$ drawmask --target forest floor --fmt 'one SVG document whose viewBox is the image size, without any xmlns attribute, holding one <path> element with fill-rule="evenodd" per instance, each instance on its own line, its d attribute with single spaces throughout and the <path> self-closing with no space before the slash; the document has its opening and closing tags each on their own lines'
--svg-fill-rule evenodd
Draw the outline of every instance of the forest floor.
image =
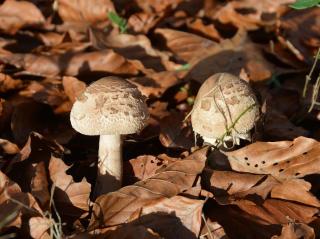
<svg viewBox="0 0 320 239">
<path fill-rule="evenodd" d="M 99 238 L 122 239 L 158 238 L 181 239 L 264 238 L 283 239 L 320 237 L 320 149 L 319 66 L 316 61 L 320 42 L 320 8 L 316 7 L 300 10 L 292 9 L 293 0 L 248 0 L 234 1 L 212 0 L 137 0 L 133 1 L 125 0 L 33 0 L 25 1 L 5 0 L 0 7 L 0 238 Z M 70 113 L 73 103 L 89 84 L 105 76 L 116 76 L 128 79 L 146 96 L 150 117 L 145 128 L 139 133 L 125 136 L 123 148 L 123 188 L 96 198 L 93 194 L 97 172 L 99 136 L 85 136 L 75 131 L 70 125 Z M 249 82 L 259 101 L 261 115 L 252 132 L 252 139 L 230 147 L 208 147 L 198 138 L 196 146 L 190 118 L 186 117 L 192 109 L 199 87 L 209 76 L 221 72 L 230 73 Z"/>
</svg>

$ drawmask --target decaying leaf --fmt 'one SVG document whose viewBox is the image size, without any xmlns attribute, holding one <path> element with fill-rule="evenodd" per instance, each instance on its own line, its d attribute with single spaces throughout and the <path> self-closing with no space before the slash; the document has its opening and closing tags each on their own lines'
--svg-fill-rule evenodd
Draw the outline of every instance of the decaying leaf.
<svg viewBox="0 0 320 239">
<path fill-rule="evenodd" d="M 94 0 L 90 1 L 82 0 L 58 0 L 57 2 L 58 12 L 63 21 L 68 22 L 77 22 L 83 24 L 87 22 L 92 23 L 97 23 L 108 20 L 107 13 L 110 11 L 114 11 L 114 7 L 112 1 L 108 0 Z"/>
<path fill-rule="evenodd" d="M 283 226 L 282 231 L 280 236 L 274 236 L 270 239 L 297 239 L 301 238 L 308 239 L 314 239 L 315 237 L 314 229 L 305 224 L 301 223 L 298 223 L 292 222 Z"/>
<path fill-rule="evenodd" d="M 85 90 L 86 86 L 87 85 L 83 82 L 74 77 L 68 77 L 66 76 L 65 78 L 64 76 L 62 81 L 64 90 L 69 99 L 72 103 L 75 102 L 77 97 L 81 95 L 81 93 Z"/>
<path fill-rule="evenodd" d="M 95 202 L 93 209 L 93 213 L 90 224 L 92 228 L 96 228 L 116 225 L 130 220 L 130 218 L 137 216 L 143 207 L 153 202 L 156 202 L 165 198 L 171 198 L 191 187 L 194 183 L 197 176 L 203 169 L 208 148 L 204 148 L 194 153 L 185 159 L 172 163 L 160 172 L 152 177 L 143 181 L 138 182 L 133 185 L 125 187 L 115 192 L 100 196 Z"/>
<path fill-rule="evenodd" d="M 89 208 L 89 197 L 91 189 L 91 185 L 84 179 L 80 182 L 75 182 L 72 176 L 67 174 L 66 172 L 69 167 L 60 159 L 52 156 L 50 160 L 49 167 L 49 174 L 55 188 L 54 195 L 54 199 L 57 206 L 58 207 L 65 212 L 63 216 L 74 216 L 77 218 L 88 212 Z"/>
<path fill-rule="evenodd" d="M 6 0 L 0 7 L 0 29 L 12 34 L 16 33 L 21 27 L 28 26 L 35 26 L 43 24 L 45 20 L 42 14 L 38 8 L 33 4 L 31 2 L 25 1 Z"/>
<path fill-rule="evenodd" d="M 61 75 L 75 76 L 79 74 L 83 74 L 93 72 L 106 72 L 118 74 L 125 73 L 134 75 L 138 73 L 137 69 L 124 58 L 111 50 L 105 50 L 102 51 L 74 53 L 68 52 L 64 54 L 57 54 L 49 56 L 40 54 L 16 54 L 0 56 L 0 60 L 22 69 L 24 74 L 28 74 L 42 76 L 52 76 L 50 77 Z"/>
<path fill-rule="evenodd" d="M 245 0 L 240 2 L 236 1 L 232 1 L 227 4 L 223 7 L 215 14 L 215 18 L 219 19 L 224 24 L 231 23 L 236 26 L 240 28 L 245 28 L 249 30 L 254 30 L 258 28 L 262 25 L 274 25 L 277 19 L 279 8 L 280 10 L 281 5 L 285 5 L 294 2 L 294 0 L 283 0 L 275 1 L 269 0 L 261 1 L 249 0 Z"/>
<path fill-rule="evenodd" d="M 292 141 L 264 142 L 257 142 L 238 150 L 224 153 L 228 156 L 228 159 L 233 170 L 258 174 L 270 174 L 276 178 L 283 180 L 293 178 L 299 178 L 307 175 L 320 173 L 320 160 L 319 156 L 320 144 L 314 139 L 302 137 L 298 137 Z"/>
</svg>

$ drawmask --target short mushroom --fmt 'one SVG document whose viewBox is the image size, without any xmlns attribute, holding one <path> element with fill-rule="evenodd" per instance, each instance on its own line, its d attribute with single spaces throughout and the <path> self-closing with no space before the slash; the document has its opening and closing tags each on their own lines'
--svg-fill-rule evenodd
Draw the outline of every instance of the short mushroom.
<svg viewBox="0 0 320 239">
<path fill-rule="evenodd" d="M 147 106 L 145 102 L 145 98 L 140 92 L 137 87 L 126 80 L 118 77 L 105 77 L 88 86 L 84 92 L 78 97 L 72 108 L 70 115 L 71 126 L 77 131 L 85 135 L 100 135 L 99 148 L 98 170 L 97 181 L 95 191 L 96 196 L 116 190 L 121 187 L 122 179 L 122 142 L 121 135 L 131 134 L 140 131 L 145 125 L 149 115 Z"/>
<path fill-rule="evenodd" d="M 229 73 L 217 73 L 208 78 L 201 86 L 195 100 L 191 115 L 191 119 L 193 130 L 203 138 L 205 142 L 218 146 L 227 141 L 232 141 L 236 144 L 239 144 L 240 139 L 251 140 L 250 131 L 254 126 L 259 114 L 259 104 L 249 84 L 245 81 Z"/>
</svg>

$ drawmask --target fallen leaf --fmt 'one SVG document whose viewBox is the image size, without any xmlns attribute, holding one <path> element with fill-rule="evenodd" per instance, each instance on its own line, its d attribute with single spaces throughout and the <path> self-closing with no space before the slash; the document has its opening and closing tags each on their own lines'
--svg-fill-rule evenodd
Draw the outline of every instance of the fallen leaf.
<svg viewBox="0 0 320 239">
<path fill-rule="evenodd" d="M 194 234 L 195 237 L 198 237 L 200 231 L 201 221 L 201 217 L 202 209 L 204 202 L 203 200 L 199 200 L 191 199 L 185 197 L 179 196 L 175 196 L 170 198 L 164 198 L 155 202 L 142 207 L 140 212 L 139 217 L 147 216 L 151 214 L 164 214 L 173 215 L 179 219 L 184 227 Z M 185 234 L 183 230 L 179 228 L 179 226 L 173 228 L 167 227 L 165 230 L 163 223 L 168 224 L 165 222 L 157 221 L 156 223 L 152 222 L 151 225 L 147 225 L 161 236 L 165 238 L 190 238 L 191 235 Z M 172 228 L 176 231 L 173 233 Z"/>
<path fill-rule="evenodd" d="M 15 34 L 20 28 L 27 26 L 38 26 L 44 24 L 45 20 L 42 14 L 38 8 L 33 4 L 31 2 L 25 1 L 6 0 L 0 7 L 0 29 L 1 29 L 11 34 Z"/>
<path fill-rule="evenodd" d="M 0 143 L 1 153 L 2 155 L 7 154 L 13 155 L 19 153 L 20 151 L 19 147 L 15 144 L 5 139 L 0 139 Z"/>
<path fill-rule="evenodd" d="M 132 184 L 138 181 L 147 179 L 155 175 L 158 169 L 159 169 L 166 166 L 170 163 L 172 163 L 172 159 L 171 161 L 162 159 L 151 155 L 141 155 L 136 158 L 125 162 L 124 163 L 124 181 L 128 184 Z"/>
<path fill-rule="evenodd" d="M 176 8 L 179 3 L 183 1 L 181 0 L 159 0 L 161 1 L 155 0 L 145 1 L 141 0 L 137 0 L 137 5 L 145 12 L 152 13 L 157 12 L 155 13 L 164 11 L 169 8 L 173 9 Z"/>
<path fill-rule="evenodd" d="M 130 220 L 130 218 L 136 215 L 145 206 L 150 203 L 155 202 L 164 198 L 170 198 L 178 194 L 187 189 L 192 187 L 198 174 L 202 171 L 205 163 L 207 148 L 200 149 L 185 159 L 177 161 L 169 165 L 157 174 L 150 178 L 143 181 L 138 182 L 133 185 L 124 187 L 117 191 L 98 197 L 93 207 L 93 212 L 90 224 L 90 228 L 94 228 L 117 225 L 118 224 Z"/>
<path fill-rule="evenodd" d="M 286 181 L 274 186 L 271 192 L 271 196 L 272 198 L 276 198 L 299 202 L 308 205 L 316 207 L 320 207 L 320 201 L 313 195 L 308 191 L 311 189 L 311 184 L 301 179 L 292 179 L 287 181 Z"/>
<path fill-rule="evenodd" d="M 64 22 L 78 22 L 84 24 L 88 22 L 92 24 L 102 22 L 108 20 L 108 12 L 115 11 L 112 1 L 108 0 L 94 0 L 90 1 L 82 0 L 58 0 L 57 3 L 58 8 L 57 9 L 60 16 Z"/>
<path fill-rule="evenodd" d="M 46 231 L 51 227 L 52 223 L 48 218 L 44 217 L 31 217 L 29 221 L 30 233 L 31 237 L 35 239 L 49 239 L 50 237 L 49 233 Z"/>
<path fill-rule="evenodd" d="M 111 50 L 103 50 L 105 51 L 85 52 L 75 53 L 69 52 L 62 54 L 57 54 L 49 56 L 41 54 L 14 54 L 2 56 L 0 55 L 0 60 L 1 60 L 25 71 L 20 73 L 27 74 L 52 77 L 60 75 L 75 76 L 79 74 L 88 74 L 91 72 L 101 72 L 119 74 L 129 74 L 136 75 L 138 72 L 135 67 L 124 58 Z"/>
<path fill-rule="evenodd" d="M 292 222 L 283 226 L 282 231 L 280 236 L 274 236 L 270 239 L 297 239 L 301 238 L 306 239 L 315 239 L 315 233 L 313 229 L 307 225 L 302 223 L 298 223 Z"/>
<path fill-rule="evenodd" d="M 58 208 L 64 212 L 63 216 L 69 216 L 78 218 L 85 215 L 89 209 L 89 197 L 91 189 L 91 185 L 84 179 L 79 182 L 75 182 L 72 176 L 67 174 L 66 172 L 70 167 L 68 166 L 59 158 L 52 156 L 50 160 L 48 169 L 50 177 L 54 186 L 54 199 L 56 204 Z"/>
<path fill-rule="evenodd" d="M 247 213 L 253 217 L 252 219 L 260 224 L 264 225 L 279 224 L 284 224 L 289 222 L 293 220 L 304 223 L 309 223 L 315 219 L 315 215 L 319 212 L 319 209 L 287 201 L 278 200 L 274 199 L 268 199 L 263 202 L 259 203 L 247 200 L 239 200 L 234 203 L 236 205 L 244 212 Z"/>
<path fill-rule="evenodd" d="M 180 58 L 185 61 L 188 62 L 191 60 L 200 56 L 206 52 L 208 48 L 218 45 L 211 40 L 199 36 L 191 33 L 180 31 L 169 29 L 163 29 L 159 28 L 155 30 L 155 34 L 159 34 L 165 38 L 167 47 Z"/>
<path fill-rule="evenodd" d="M 254 0 L 245 0 L 240 2 L 234 1 L 229 2 L 215 13 L 214 18 L 225 24 L 231 23 L 239 28 L 244 28 L 249 30 L 253 30 L 257 29 L 262 25 L 266 26 L 275 25 L 277 19 L 279 8 L 284 5 L 287 5 L 294 2 L 294 0 L 290 0 L 272 1 L 273 0 L 260 1 L 258 2 Z"/>
<path fill-rule="evenodd" d="M 248 172 L 258 174 L 270 174 L 276 178 L 282 180 L 293 178 L 300 178 L 312 174 L 319 174 L 320 164 L 319 152 L 320 148 L 319 142 L 311 138 L 299 137 L 291 141 L 265 142 L 257 142 L 235 151 L 227 152 L 223 153 L 228 156 L 228 159 L 233 170 L 241 172 Z"/>
<path fill-rule="evenodd" d="M 81 95 L 85 89 L 86 88 L 86 84 L 83 82 L 74 77 L 69 77 L 65 76 L 64 78 L 63 76 L 62 82 L 64 90 L 69 99 L 72 103 L 76 101 L 77 97 Z"/>
</svg>

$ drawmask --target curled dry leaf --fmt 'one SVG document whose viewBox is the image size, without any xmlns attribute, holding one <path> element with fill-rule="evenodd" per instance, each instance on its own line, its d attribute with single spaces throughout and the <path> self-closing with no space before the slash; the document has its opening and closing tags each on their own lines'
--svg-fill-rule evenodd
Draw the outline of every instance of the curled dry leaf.
<svg viewBox="0 0 320 239">
<path fill-rule="evenodd" d="M 175 54 L 180 58 L 188 62 L 193 59 L 199 57 L 206 52 L 209 48 L 214 46 L 218 44 L 210 40 L 191 33 L 185 32 L 169 29 L 163 29 L 159 28 L 155 30 L 155 34 L 159 34 L 165 38 L 167 47 Z"/>
<path fill-rule="evenodd" d="M 4 228 L 13 226 L 16 227 L 20 227 L 22 222 L 21 217 L 28 218 L 36 216 L 41 216 L 43 213 L 37 202 L 31 194 L 22 192 L 20 186 L 9 179 L 4 173 L 0 171 L 0 218 L 6 222 Z"/>
<path fill-rule="evenodd" d="M 301 223 L 290 222 L 282 227 L 282 231 L 280 236 L 274 236 L 270 239 L 297 239 L 301 238 L 306 239 L 315 239 L 315 233 L 313 228 L 305 224 Z"/>
<path fill-rule="evenodd" d="M 31 217 L 29 221 L 30 233 L 31 237 L 35 239 L 49 239 L 50 237 L 49 233 L 47 231 L 50 227 L 52 223 L 49 218 L 43 217 Z"/>
<path fill-rule="evenodd" d="M 277 1 L 267 0 L 263 1 L 247 0 L 242 1 L 233 1 L 229 2 L 218 11 L 215 13 L 214 18 L 225 24 L 231 23 L 239 28 L 244 28 L 249 30 L 253 30 L 258 29 L 262 25 L 275 25 L 277 18 L 279 9 L 281 5 L 286 5 L 294 2 L 294 0 L 281 0 Z"/>
<path fill-rule="evenodd" d="M 12 34 L 16 33 L 19 29 L 25 26 L 35 26 L 43 24 L 45 20 L 42 14 L 38 8 L 33 4 L 31 2 L 25 1 L 6 0 L 0 7 L 0 29 Z"/>
<path fill-rule="evenodd" d="M 138 72 L 136 68 L 124 58 L 116 53 L 112 50 L 103 50 L 105 51 L 85 52 L 76 53 L 68 52 L 64 54 L 55 54 L 50 56 L 41 54 L 10 54 L 0 55 L 0 60 L 1 60 L 16 67 L 25 70 L 21 73 L 42 76 L 51 76 L 63 75 L 74 76 L 80 74 L 87 74 L 91 72 L 101 72 L 119 74 L 129 74 L 136 75 Z"/>
<path fill-rule="evenodd" d="M 50 160 L 49 167 L 49 174 L 55 188 L 54 195 L 54 199 L 56 204 L 58 208 L 64 212 L 63 215 L 66 216 L 76 217 L 77 218 L 83 216 L 88 212 L 89 208 L 89 197 L 91 189 L 91 185 L 84 179 L 79 182 L 75 182 L 72 176 L 67 174 L 67 169 L 71 168 L 68 166 L 59 158 L 52 156 Z"/>
<path fill-rule="evenodd" d="M 208 148 L 204 148 L 197 151 L 185 159 L 177 161 L 169 165 L 160 172 L 152 177 L 143 181 L 139 181 L 133 185 L 122 188 L 115 192 L 100 196 L 94 203 L 92 217 L 90 223 L 90 228 L 98 228 L 116 225 L 129 220 L 133 217 L 136 218 L 143 207 L 149 204 L 163 199 L 164 198 L 170 198 L 192 187 L 198 175 L 203 169 L 205 162 Z"/>
<path fill-rule="evenodd" d="M 173 9 L 176 8 L 179 3 L 183 1 L 181 0 L 159 0 L 161 1 L 155 0 L 151 0 L 147 1 L 141 0 L 137 0 L 137 5 L 145 12 L 150 13 L 154 13 L 154 12 L 158 13 L 166 10 L 169 8 Z"/>
<path fill-rule="evenodd" d="M 65 76 L 64 78 L 63 76 L 62 82 L 64 90 L 69 99 L 72 103 L 75 102 L 77 97 L 81 95 L 81 93 L 85 90 L 86 86 L 87 85 L 83 82 L 74 77 L 69 77 Z"/>
<path fill-rule="evenodd" d="M 270 194 L 270 198 L 274 198 L 292 201 L 315 207 L 320 207 L 320 201 L 308 191 L 311 189 L 311 184 L 301 179 L 289 179 L 285 181 L 280 181 L 269 175 L 258 175 L 225 171 L 217 171 L 205 170 L 203 175 L 202 182 L 205 186 L 205 188 L 212 192 L 218 203 L 222 205 L 231 203 L 239 199 L 248 197 L 250 195 L 257 195 L 265 200 Z"/>
<path fill-rule="evenodd" d="M 129 60 L 139 60 L 143 64 L 145 68 L 152 69 L 159 72 L 160 71 L 168 70 L 169 71 L 175 70 L 179 65 L 169 60 L 170 55 L 166 52 L 159 51 L 153 47 L 150 40 L 144 35 L 117 34 L 113 31 L 110 35 L 102 31 L 92 29 L 91 33 L 93 44 L 96 48 L 101 49 L 105 49 L 112 48 L 116 52 L 124 57 Z"/>
<path fill-rule="evenodd" d="M 74 22 L 85 23 L 87 22 L 92 23 L 96 23 L 108 20 L 108 12 L 114 11 L 114 7 L 111 0 L 93 0 L 89 1 L 85 0 L 58 0 L 57 3 L 58 9 L 57 9 L 60 16 L 64 22 Z"/>
<path fill-rule="evenodd" d="M 270 174 L 276 178 L 282 180 L 293 178 L 299 178 L 307 175 L 320 173 L 320 159 L 319 155 L 320 147 L 320 143 L 313 139 L 303 137 L 299 137 L 291 141 L 265 142 L 257 142 L 238 150 L 223 153 L 227 156 L 233 170 L 241 172 L 248 172 L 258 174 Z"/>
<path fill-rule="evenodd" d="M 147 220 L 145 225 L 149 227 L 161 236 L 165 238 L 194 238 L 198 237 L 200 231 L 201 221 L 201 217 L 202 209 L 204 202 L 203 200 L 199 200 L 191 199 L 185 197 L 179 196 L 175 196 L 170 198 L 163 198 L 156 201 L 147 205 L 142 208 L 139 214 L 139 221 L 144 221 L 144 216 L 153 215 L 155 220 L 149 219 Z M 162 221 L 157 219 L 157 214 L 167 214 L 171 216 L 179 219 L 182 225 L 177 225 L 177 223 L 173 223 L 174 219 Z M 195 234 L 192 237 L 191 233 Z"/>
</svg>

